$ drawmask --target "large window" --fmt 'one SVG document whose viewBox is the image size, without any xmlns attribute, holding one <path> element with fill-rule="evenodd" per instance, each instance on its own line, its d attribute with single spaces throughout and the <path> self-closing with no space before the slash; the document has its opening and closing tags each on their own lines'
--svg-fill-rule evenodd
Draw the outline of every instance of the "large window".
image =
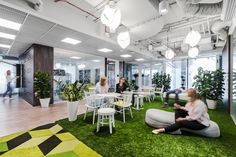
<svg viewBox="0 0 236 157">
<path fill-rule="evenodd" d="M 233 95 L 231 107 L 231 115 L 235 123 L 236 123 L 236 31 L 235 31 L 233 39 L 233 56 L 232 54 L 233 58 L 233 79 L 232 77 L 233 81 L 233 86 L 232 91 L 233 89 L 232 93 Z"/>
</svg>

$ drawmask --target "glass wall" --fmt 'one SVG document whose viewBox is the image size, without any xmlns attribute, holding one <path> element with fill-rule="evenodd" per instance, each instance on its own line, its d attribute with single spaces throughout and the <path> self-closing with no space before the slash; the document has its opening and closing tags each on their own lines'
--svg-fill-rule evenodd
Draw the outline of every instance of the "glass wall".
<svg viewBox="0 0 236 157">
<path fill-rule="evenodd" d="M 233 89 L 232 93 L 233 95 L 231 107 L 231 115 L 236 125 L 236 31 L 235 31 L 233 39 L 233 56 L 232 54 L 233 58 L 233 78 L 232 76 L 233 82 L 233 86 L 232 91 Z"/>
<path fill-rule="evenodd" d="M 16 67 L 14 65 L 18 63 L 19 63 L 19 61 L 13 60 L 3 60 L 1 61 L 0 62 L 0 81 L 1 79 L 0 84 L 0 94 L 3 94 L 5 92 L 6 88 L 6 83 L 7 85 L 6 78 L 6 72 L 7 70 L 11 70 L 12 74 L 11 73 L 12 77 L 16 76 Z M 15 81 L 17 80 L 13 80 L 12 85 L 14 89 L 13 93 L 18 93 L 18 89 L 16 88 L 15 87 L 16 83 Z"/>
</svg>

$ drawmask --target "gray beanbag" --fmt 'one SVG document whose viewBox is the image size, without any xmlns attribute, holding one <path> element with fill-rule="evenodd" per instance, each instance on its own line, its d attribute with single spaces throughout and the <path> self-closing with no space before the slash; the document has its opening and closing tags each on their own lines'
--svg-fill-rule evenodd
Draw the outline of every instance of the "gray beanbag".
<svg viewBox="0 0 236 157">
<path fill-rule="evenodd" d="M 155 128 L 159 128 L 166 127 L 174 123 L 175 123 L 175 115 L 173 112 L 169 112 L 157 109 L 150 109 L 146 111 L 145 122 L 150 126 L 154 127 Z M 219 137 L 220 135 L 220 131 L 219 127 L 215 122 L 211 121 L 210 122 L 210 126 L 204 129 L 200 130 L 192 130 L 184 128 L 181 128 L 181 130 L 182 130 L 194 133 L 200 135 L 208 137 Z M 176 133 L 175 131 L 174 134 L 176 134 L 181 133 L 179 129 Z"/>
</svg>

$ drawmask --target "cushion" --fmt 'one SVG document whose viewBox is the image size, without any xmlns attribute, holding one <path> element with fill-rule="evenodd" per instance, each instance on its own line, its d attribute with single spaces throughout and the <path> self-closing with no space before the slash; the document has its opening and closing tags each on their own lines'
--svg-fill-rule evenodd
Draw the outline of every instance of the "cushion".
<svg viewBox="0 0 236 157">
<path fill-rule="evenodd" d="M 187 101 L 188 100 L 188 96 L 186 92 L 182 93 L 180 93 L 179 96 L 179 100 L 186 100 Z M 174 99 L 175 99 L 175 94 L 171 94 L 170 93 L 169 98 Z M 165 99 L 166 95 L 166 92 L 164 92 L 163 96 Z"/>
<path fill-rule="evenodd" d="M 169 112 L 157 109 L 150 109 L 146 111 L 145 122 L 150 126 L 156 128 L 161 128 L 166 127 L 170 125 L 175 123 L 175 115 L 173 112 Z M 208 137 L 219 137 L 220 135 L 220 131 L 219 127 L 216 122 L 210 121 L 210 126 L 204 129 L 200 130 L 194 130 L 183 128 L 182 128 L 176 132 L 173 132 L 173 134 L 180 133 L 181 130 L 191 132 L 200 135 Z"/>
</svg>

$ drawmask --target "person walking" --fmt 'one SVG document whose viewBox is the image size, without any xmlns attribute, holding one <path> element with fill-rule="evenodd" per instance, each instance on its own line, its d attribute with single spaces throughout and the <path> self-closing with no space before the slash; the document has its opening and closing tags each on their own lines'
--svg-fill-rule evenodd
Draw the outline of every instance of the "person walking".
<svg viewBox="0 0 236 157">
<path fill-rule="evenodd" d="M 4 94 L 3 95 L 4 100 L 7 94 L 8 94 L 10 99 L 12 99 L 12 95 L 13 89 L 11 85 L 12 81 L 17 78 L 19 77 L 14 76 L 16 77 L 11 77 L 11 72 L 12 71 L 8 70 L 6 72 L 7 88 Z"/>
</svg>

